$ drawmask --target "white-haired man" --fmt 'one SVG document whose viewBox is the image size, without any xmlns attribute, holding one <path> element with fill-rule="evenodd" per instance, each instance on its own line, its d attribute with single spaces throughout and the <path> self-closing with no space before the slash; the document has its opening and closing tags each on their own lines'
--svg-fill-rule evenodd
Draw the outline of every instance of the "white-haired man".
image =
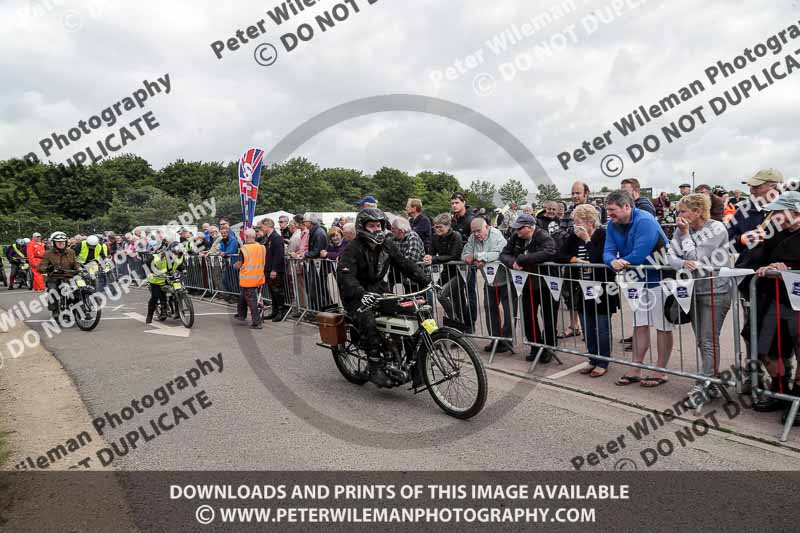
<svg viewBox="0 0 800 533">
<path fill-rule="evenodd" d="M 266 247 L 256 242 L 256 233 L 254 229 L 250 228 L 244 231 L 245 242 L 239 250 L 239 260 L 233 267 L 239 270 L 239 276 L 240 296 L 238 302 L 236 320 L 246 321 L 248 307 L 250 311 L 253 329 L 262 329 L 260 313 L 258 309 L 259 295 L 265 283 Z"/>
</svg>

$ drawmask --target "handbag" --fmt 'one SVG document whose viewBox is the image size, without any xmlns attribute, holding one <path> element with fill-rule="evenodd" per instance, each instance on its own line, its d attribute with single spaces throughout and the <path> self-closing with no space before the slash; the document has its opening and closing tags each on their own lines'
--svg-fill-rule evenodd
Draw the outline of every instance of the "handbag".
<svg viewBox="0 0 800 533">
<path fill-rule="evenodd" d="M 664 315 L 667 321 L 674 325 L 680 325 L 688 323 L 691 321 L 690 314 L 684 311 L 673 294 L 671 294 L 665 299 L 664 306 Z"/>
</svg>

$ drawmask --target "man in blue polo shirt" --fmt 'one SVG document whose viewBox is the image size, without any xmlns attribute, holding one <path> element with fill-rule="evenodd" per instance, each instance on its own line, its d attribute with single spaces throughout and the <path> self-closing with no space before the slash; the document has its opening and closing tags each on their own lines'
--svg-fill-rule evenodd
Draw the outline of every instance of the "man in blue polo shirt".
<svg viewBox="0 0 800 533">
<path fill-rule="evenodd" d="M 653 257 L 656 250 L 667 245 L 668 240 L 655 217 L 644 211 L 634 207 L 634 198 L 628 191 L 618 190 L 609 194 L 606 201 L 609 220 L 603 258 L 605 264 L 619 272 L 627 268 L 650 263 L 647 259 Z M 672 325 L 664 316 L 664 296 L 660 283 L 661 273 L 653 269 L 647 269 L 642 276 L 627 273 L 626 281 L 646 282 L 638 309 L 634 312 L 633 361 L 641 364 L 650 346 L 650 327 L 655 325 L 657 332 L 657 367 L 666 367 L 673 346 Z M 639 368 L 632 368 L 615 383 L 622 386 L 638 382 L 644 387 L 656 387 L 667 382 L 666 375 L 656 373 L 643 378 Z"/>
</svg>

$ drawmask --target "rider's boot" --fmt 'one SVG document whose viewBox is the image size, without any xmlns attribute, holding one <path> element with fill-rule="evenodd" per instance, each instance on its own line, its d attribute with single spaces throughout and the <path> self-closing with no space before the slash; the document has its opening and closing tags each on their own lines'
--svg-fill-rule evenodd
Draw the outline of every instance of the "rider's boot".
<svg viewBox="0 0 800 533">
<path fill-rule="evenodd" d="M 383 369 L 384 365 L 384 359 L 380 351 L 381 350 L 367 350 L 368 368 L 368 372 L 370 376 L 370 380 L 379 387 L 390 387 L 394 385 L 394 383 L 388 376 Z"/>
<path fill-rule="evenodd" d="M 146 318 L 145 323 L 148 324 L 152 323 L 154 313 L 156 308 L 156 304 L 152 303 L 148 303 L 148 309 Z"/>
</svg>

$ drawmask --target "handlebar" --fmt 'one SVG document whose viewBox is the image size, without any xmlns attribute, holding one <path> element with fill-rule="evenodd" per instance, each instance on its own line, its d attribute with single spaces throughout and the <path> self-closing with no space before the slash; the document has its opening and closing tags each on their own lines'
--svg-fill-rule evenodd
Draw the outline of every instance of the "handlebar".
<svg viewBox="0 0 800 533">
<path fill-rule="evenodd" d="M 377 298 L 376 302 L 399 300 L 413 299 L 429 291 L 430 290 L 434 290 L 434 284 L 432 283 L 419 291 L 414 292 L 401 295 L 390 294 L 386 294 Z M 357 312 L 362 312 L 369 308 L 362 305 L 357 310 Z"/>
<path fill-rule="evenodd" d="M 387 294 L 379 298 L 378 297 L 378 301 L 386 301 L 407 299 L 411 299 L 415 297 L 423 294 L 433 289 L 434 285 L 431 283 L 423 289 L 419 291 L 414 292 L 401 295 Z"/>
</svg>

